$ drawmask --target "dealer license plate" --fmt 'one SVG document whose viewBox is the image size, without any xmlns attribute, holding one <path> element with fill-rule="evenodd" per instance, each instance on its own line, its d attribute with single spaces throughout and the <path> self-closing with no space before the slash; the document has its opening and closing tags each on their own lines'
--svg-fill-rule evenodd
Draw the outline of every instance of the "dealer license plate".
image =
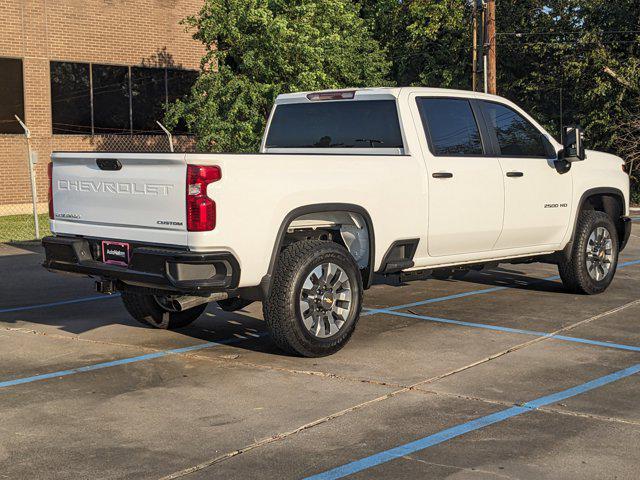
<svg viewBox="0 0 640 480">
<path fill-rule="evenodd" d="M 108 241 L 102 241 L 102 258 L 104 263 L 122 266 L 128 266 L 130 258 L 130 245 L 127 243 Z"/>
</svg>

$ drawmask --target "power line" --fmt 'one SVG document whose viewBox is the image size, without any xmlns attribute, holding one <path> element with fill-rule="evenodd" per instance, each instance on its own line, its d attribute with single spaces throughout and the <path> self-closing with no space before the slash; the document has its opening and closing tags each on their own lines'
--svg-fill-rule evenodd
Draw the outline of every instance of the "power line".
<svg viewBox="0 0 640 480">
<path fill-rule="evenodd" d="M 563 31 L 555 32 L 550 31 L 548 32 L 540 32 L 529 31 L 525 32 L 499 32 L 495 35 L 502 36 L 519 36 L 542 35 L 582 35 L 586 32 L 582 31 L 570 32 Z M 587 33 L 594 33 L 600 35 L 612 35 L 639 34 L 640 30 L 613 30 L 609 31 L 593 31 Z"/>
<path fill-rule="evenodd" d="M 571 41 L 544 41 L 530 42 L 508 43 L 500 43 L 500 46 L 514 46 L 537 45 L 604 45 L 627 44 L 640 44 L 640 40 L 631 40 L 609 41 L 587 41 L 573 40 Z"/>
</svg>

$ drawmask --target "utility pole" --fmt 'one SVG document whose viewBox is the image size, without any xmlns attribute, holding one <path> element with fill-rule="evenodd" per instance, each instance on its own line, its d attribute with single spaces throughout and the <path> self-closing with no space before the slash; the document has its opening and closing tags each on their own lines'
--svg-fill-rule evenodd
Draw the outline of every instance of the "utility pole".
<svg viewBox="0 0 640 480">
<path fill-rule="evenodd" d="M 486 40 L 488 48 L 487 69 L 486 77 L 487 81 L 486 91 L 491 94 L 497 94 L 496 61 L 496 23 L 495 0 L 486 0 Z"/>
<path fill-rule="evenodd" d="M 473 30 L 472 35 L 472 40 L 473 44 L 472 49 L 472 89 L 475 93 L 477 90 L 477 84 L 478 70 L 477 66 L 478 48 L 478 15 L 477 0 L 473 0 L 472 11 L 472 26 Z"/>
<path fill-rule="evenodd" d="M 560 121 L 560 143 L 563 144 L 564 140 L 564 115 L 563 108 L 564 110 L 563 101 L 563 90 L 562 86 L 559 90 L 559 99 Z"/>
</svg>

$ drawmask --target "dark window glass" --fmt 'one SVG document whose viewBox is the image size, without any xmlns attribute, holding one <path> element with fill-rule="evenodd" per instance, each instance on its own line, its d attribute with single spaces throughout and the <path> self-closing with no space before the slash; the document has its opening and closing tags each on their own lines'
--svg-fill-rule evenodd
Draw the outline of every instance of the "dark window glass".
<svg viewBox="0 0 640 480">
<path fill-rule="evenodd" d="M 93 133 L 101 134 L 165 134 L 155 122 L 163 120 L 167 104 L 183 97 L 188 94 L 199 73 L 195 71 L 158 68 L 117 66 L 66 62 L 51 62 L 51 86 L 53 134 L 92 134 L 92 116 L 93 118 Z M 174 128 L 174 133 L 183 134 L 188 133 L 185 123 L 181 122 L 178 126 Z M 4 74 L 8 75 L 9 69 L 0 70 L 0 89 L 4 88 Z M 0 114 L 5 115 L 3 108 L 14 108 L 4 103 L 0 107 Z M 93 90 L 93 112 L 91 105 L 91 86 Z M 19 98 L 15 95 L 2 95 L 7 98 Z M 22 93 L 21 89 L 20 96 L 23 117 Z M 22 75 L 22 69 L 20 65 L 20 86 Z M 89 73 L 91 67 L 91 81 Z M 22 133 L 21 129 L 15 133 Z"/>
<path fill-rule="evenodd" d="M 198 71 L 189 70 L 167 69 L 167 80 L 168 98 L 169 102 L 184 98 L 190 91 L 198 75 Z"/>
<path fill-rule="evenodd" d="M 24 131 L 14 116 L 17 115 L 25 122 L 24 107 L 23 72 L 22 60 L 14 59 L 0 58 L 0 133 L 9 134 L 17 134 L 24 133 Z"/>
<path fill-rule="evenodd" d="M 188 70 L 168 69 L 167 72 L 167 79 L 168 101 L 170 103 L 183 98 L 190 93 L 191 88 L 194 84 L 198 75 L 197 71 Z M 178 134 L 184 134 L 189 133 L 185 122 L 181 119 L 178 124 L 173 128 L 173 133 Z"/>
<path fill-rule="evenodd" d="M 81 63 L 59 62 L 51 62 L 51 93 L 53 134 L 91 134 L 91 117 L 90 94 L 89 65 Z"/>
<path fill-rule="evenodd" d="M 472 108 L 468 100 L 460 99 L 418 98 L 418 105 L 425 131 L 430 137 L 434 155 L 451 156 L 476 156 L 483 155 L 483 148 L 479 130 Z"/>
<path fill-rule="evenodd" d="M 162 122 L 164 115 L 167 102 L 167 97 L 164 68 L 131 67 L 133 123 L 133 134 L 163 133 L 156 121 Z"/>
<path fill-rule="evenodd" d="M 371 100 L 369 101 L 356 101 L 283 104 L 276 108 L 270 127 L 266 144 L 268 148 L 402 148 L 403 145 L 395 100 Z"/>
<path fill-rule="evenodd" d="M 490 127 L 494 128 L 496 133 L 501 155 L 508 156 L 547 157 L 548 155 L 544 137 L 541 132 L 522 116 L 510 108 L 503 105 L 491 102 L 483 102 L 485 115 Z"/>
<path fill-rule="evenodd" d="M 128 67 L 93 64 L 92 68 L 94 119 L 94 134 L 117 134 L 130 133 L 129 88 Z"/>
</svg>

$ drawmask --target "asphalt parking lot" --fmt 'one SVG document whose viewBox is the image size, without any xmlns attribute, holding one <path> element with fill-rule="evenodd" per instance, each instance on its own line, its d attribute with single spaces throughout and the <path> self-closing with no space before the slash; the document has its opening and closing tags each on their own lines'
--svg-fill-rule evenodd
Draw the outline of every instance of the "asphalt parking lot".
<svg viewBox="0 0 640 480">
<path fill-rule="evenodd" d="M 264 329 L 259 303 L 231 315 L 212 306 L 193 326 L 173 333 L 145 328 L 129 318 L 118 298 L 95 295 L 91 280 L 52 274 L 39 267 L 43 257 L 38 246 L 0 246 L 0 478 L 27 479 L 106 478 L 110 479 L 313 478 L 415 478 L 638 479 L 640 467 L 640 258 L 640 224 L 636 222 L 628 248 L 622 253 L 616 279 L 605 295 L 587 297 L 565 293 L 551 265 L 505 265 L 493 271 L 475 272 L 462 281 L 429 279 L 402 286 L 380 283 L 365 294 L 366 310 L 349 345 L 331 358 L 305 359 L 287 356 L 275 349 Z"/>
</svg>

